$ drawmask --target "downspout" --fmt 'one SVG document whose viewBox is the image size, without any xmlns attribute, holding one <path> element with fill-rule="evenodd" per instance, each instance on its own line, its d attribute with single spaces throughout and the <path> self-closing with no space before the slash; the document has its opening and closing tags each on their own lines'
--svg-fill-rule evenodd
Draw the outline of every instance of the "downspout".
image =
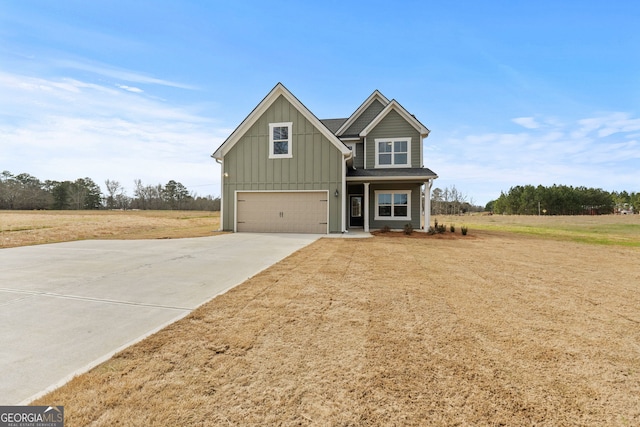
<svg viewBox="0 0 640 427">
<path fill-rule="evenodd" d="M 363 169 L 367 169 L 366 162 L 367 164 L 367 140 L 366 135 L 363 139 L 363 156 L 364 164 Z"/>
<path fill-rule="evenodd" d="M 347 198 L 346 191 L 346 161 L 350 158 L 346 155 L 342 162 L 342 178 L 341 176 L 342 184 L 342 195 L 341 218 L 341 232 L 344 233 L 346 232 L 346 202 Z"/>
<path fill-rule="evenodd" d="M 221 184 L 220 207 L 220 221 L 219 230 L 217 231 L 223 231 L 224 229 L 224 225 L 223 227 L 224 221 L 223 222 L 224 214 L 224 167 L 223 160 L 217 159 L 219 158 L 214 158 L 214 159 L 217 163 L 221 165 L 221 181 L 220 179 Z"/>
</svg>

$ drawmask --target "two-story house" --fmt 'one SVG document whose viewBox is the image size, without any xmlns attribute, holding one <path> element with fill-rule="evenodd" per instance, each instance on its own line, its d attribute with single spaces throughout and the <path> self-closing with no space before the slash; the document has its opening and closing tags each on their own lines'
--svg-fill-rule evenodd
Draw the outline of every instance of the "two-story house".
<svg viewBox="0 0 640 427">
<path fill-rule="evenodd" d="M 431 185 L 438 175 L 423 166 L 423 141 L 430 131 L 395 100 L 389 100 L 376 89 L 349 118 L 320 120 L 279 82 L 211 156 L 221 165 L 221 229 L 229 231 L 314 233 L 337 233 L 357 229 L 367 231 L 387 226 L 392 229 L 402 229 L 407 223 L 417 230 L 429 223 Z"/>
</svg>

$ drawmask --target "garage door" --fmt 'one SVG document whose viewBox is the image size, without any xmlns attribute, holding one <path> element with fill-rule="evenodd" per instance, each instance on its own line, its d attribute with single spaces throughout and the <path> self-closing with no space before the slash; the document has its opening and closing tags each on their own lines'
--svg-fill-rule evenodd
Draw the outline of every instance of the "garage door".
<svg viewBox="0 0 640 427">
<path fill-rule="evenodd" d="M 324 191 L 316 192 L 237 192 L 237 232 L 276 232 L 307 233 L 326 234 L 328 230 L 328 192 Z"/>
</svg>

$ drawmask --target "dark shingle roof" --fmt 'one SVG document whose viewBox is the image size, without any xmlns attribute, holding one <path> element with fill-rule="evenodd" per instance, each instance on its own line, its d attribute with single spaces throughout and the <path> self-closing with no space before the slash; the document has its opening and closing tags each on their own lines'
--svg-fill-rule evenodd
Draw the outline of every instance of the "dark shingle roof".
<svg viewBox="0 0 640 427">
<path fill-rule="evenodd" d="M 334 135 L 338 129 L 346 122 L 347 118 L 339 118 L 335 119 L 322 119 L 320 120 Z"/>
<path fill-rule="evenodd" d="M 427 168 L 396 168 L 382 169 L 378 168 L 374 169 L 354 169 L 350 168 L 347 172 L 347 178 L 369 178 L 386 179 L 384 178 L 392 179 L 397 178 L 424 179 L 434 179 L 438 177 L 434 172 Z"/>
</svg>

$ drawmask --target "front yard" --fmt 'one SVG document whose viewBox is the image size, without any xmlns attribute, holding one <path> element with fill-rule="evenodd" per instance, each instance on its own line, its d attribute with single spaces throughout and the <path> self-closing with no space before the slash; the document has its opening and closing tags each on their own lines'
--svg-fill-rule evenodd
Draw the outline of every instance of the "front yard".
<svg viewBox="0 0 640 427">
<path fill-rule="evenodd" d="M 471 239 L 421 239 L 378 236 L 370 239 L 322 239 L 196 310 L 190 315 L 33 403 L 65 405 L 66 425 L 506 425 L 640 425 L 640 281 L 639 248 L 591 245 L 504 233 L 476 231 Z"/>
</svg>

